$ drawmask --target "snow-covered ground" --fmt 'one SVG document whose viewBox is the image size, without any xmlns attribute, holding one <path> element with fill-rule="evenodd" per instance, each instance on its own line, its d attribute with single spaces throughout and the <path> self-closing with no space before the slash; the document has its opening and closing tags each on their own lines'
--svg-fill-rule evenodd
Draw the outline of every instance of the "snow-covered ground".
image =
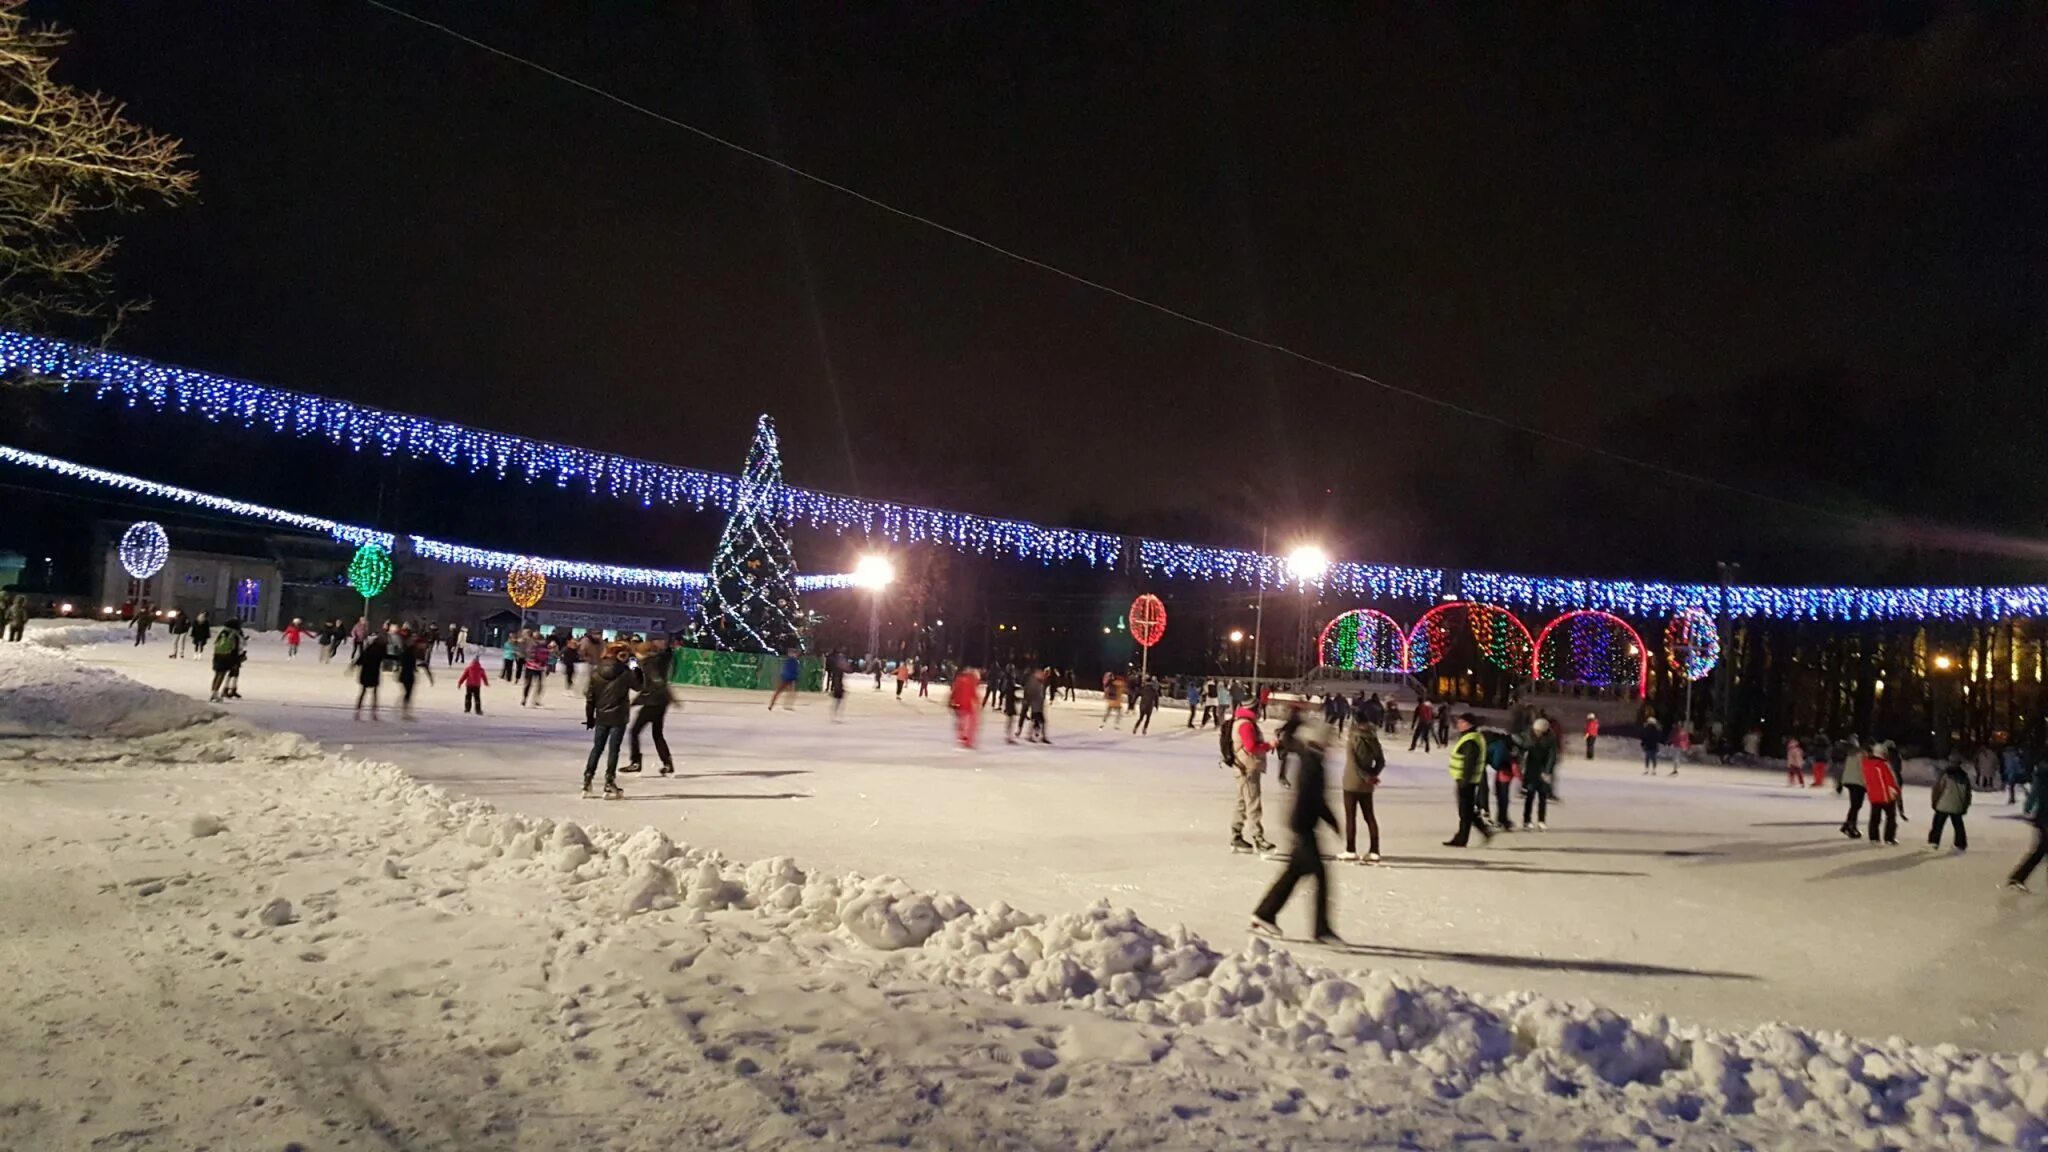
<svg viewBox="0 0 2048 1152">
<path fill-rule="evenodd" d="M 0 1147 L 675 1147 L 857 1142 L 924 1146 L 1607 1147 L 2040 1147 L 2048 1140 L 2041 902 L 1994 891 L 2024 831 L 1981 797 L 1968 858 L 1841 842 L 1834 798 L 1719 770 L 1642 780 L 1631 765 L 1569 762 L 1552 828 L 1465 853 L 1439 848 L 1449 801 L 1439 758 L 1398 754 L 1381 802 L 1389 866 L 1336 871 L 1343 951 L 1245 942 L 1243 919 L 1276 866 L 1222 849 L 1228 785 L 1204 736 L 1167 712 L 1149 737 L 1099 733 L 1077 707 L 1056 714 L 1053 747 L 948 751 L 940 706 L 862 690 L 837 726 L 816 699 L 770 717 L 754 694 L 693 691 L 672 724 L 683 775 L 630 778 L 625 804 L 576 799 L 584 731 L 566 693 L 527 711 L 495 680 L 483 719 L 461 715 L 450 676 L 425 690 L 417 721 L 355 722 L 341 669 L 283 660 L 265 638 L 231 720 L 80 661 L 204 696 L 201 664 L 164 660 L 168 647 L 0 648 L 0 918 L 11 953 L 0 996 Z M 1908 838 L 1924 835 L 1925 795 L 1913 796 Z"/>
</svg>

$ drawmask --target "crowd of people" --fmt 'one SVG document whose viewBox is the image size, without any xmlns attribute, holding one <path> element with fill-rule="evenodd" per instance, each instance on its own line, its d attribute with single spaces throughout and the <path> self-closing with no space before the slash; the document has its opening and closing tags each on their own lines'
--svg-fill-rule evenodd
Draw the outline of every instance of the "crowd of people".
<svg viewBox="0 0 2048 1152">
<path fill-rule="evenodd" d="M 1176 678 L 1112 671 L 1102 677 L 1099 728 L 1144 735 L 1167 700 L 1186 702 L 1185 729 L 1218 728 L 1220 760 L 1236 777 L 1228 832 L 1233 852 L 1276 854 L 1263 829 L 1263 778 L 1270 762 L 1281 784 L 1295 789 L 1288 825 L 1295 841 L 1285 870 L 1255 914 L 1254 929 L 1264 932 L 1302 879 L 1317 886 L 1317 935 L 1329 934 L 1317 827 L 1327 824 L 1345 839 L 1337 860 L 1376 863 L 1381 859 L 1381 832 L 1373 800 L 1388 758 L 1382 742 L 1410 724 L 1409 749 L 1446 752 L 1456 824 L 1443 846 L 1460 849 L 1514 830 L 1545 831 L 1557 802 L 1563 735 L 1560 722 L 1542 709 L 1518 703 L 1494 726 L 1441 700 L 1418 699 L 1407 714 L 1396 696 L 1375 691 L 1283 697 L 1285 712 L 1270 740 L 1263 727 L 1274 704 L 1272 688 L 1224 678 Z M 520 684 L 520 706 L 542 708 L 551 676 L 573 692 L 584 669 L 581 699 L 592 742 L 585 762 L 584 793 L 591 796 L 600 764 L 605 768 L 603 796 L 623 796 L 617 776 L 642 770 L 642 732 L 649 732 L 664 776 L 675 769 L 663 726 L 670 705 L 672 652 L 665 637 L 604 639 L 596 630 L 512 631 L 501 646 L 500 682 Z M 1001 714 L 1005 741 L 1048 744 L 1047 704 L 1073 692 L 1072 676 L 1050 667 L 978 667 L 906 660 L 887 666 L 833 652 L 824 659 L 824 689 L 839 720 L 850 676 L 871 673 L 878 692 L 892 671 L 899 699 L 914 679 L 925 697 L 936 673 L 947 688 L 957 744 L 975 748 L 984 710 Z M 335 619 L 310 627 L 296 619 L 281 632 L 288 659 L 310 638 L 324 663 L 336 660 L 344 643 L 358 688 L 355 712 L 378 718 L 382 680 L 394 676 L 407 719 L 420 678 L 432 683 L 434 657 L 465 667 L 457 680 L 465 714 L 483 715 L 483 690 L 492 679 L 465 628 L 392 622 L 377 630 L 359 617 L 352 626 Z M 1896 845 L 1898 824 L 1906 820 L 1902 757 L 1896 743 L 1817 736 L 1786 741 L 1787 787 L 1834 787 L 1848 802 L 1840 832 L 1846 837 Z M 2006 881 L 2021 890 L 2043 859 L 2048 823 L 2048 758 L 2009 746 L 1957 749 L 1942 763 L 1931 797 L 1930 847 L 1968 851 L 1966 818 L 1976 794 L 2002 786 L 2037 829 L 2036 848 Z M 211 656 L 213 700 L 236 700 L 249 640 L 238 618 L 215 627 L 201 614 L 166 621 L 175 641 L 171 657 Z M 1671 774 L 1694 752 L 1688 723 L 1666 730 L 1646 708 L 1636 726 L 1646 773 L 1656 774 L 1668 754 Z M 801 661 L 793 650 L 777 662 L 768 708 L 795 706 Z M 1328 754 L 1342 745 L 1341 806 L 1333 811 L 1322 791 Z M 1589 712 L 1582 731 L 1586 759 L 1596 755 L 1601 720 Z M 154 614 L 138 613 L 134 628 L 141 644 Z M 1748 739 L 1739 753 L 1723 750 L 1723 758 L 1759 755 Z M 0 619 L 13 623 L 13 602 L 0 607 Z"/>
</svg>

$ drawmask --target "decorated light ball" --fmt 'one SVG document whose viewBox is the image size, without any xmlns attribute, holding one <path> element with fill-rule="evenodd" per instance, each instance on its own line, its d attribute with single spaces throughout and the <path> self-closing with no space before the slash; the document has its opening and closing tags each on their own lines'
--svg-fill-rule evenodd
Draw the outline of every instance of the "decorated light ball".
<svg viewBox="0 0 2048 1152">
<path fill-rule="evenodd" d="M 511 566 L 506 579 L 506 590 L 511 600 L 522 609 L 530 609 L 540 602 L 545 594 L 546 586 L 545 574 L 540 564 L 530 558 L 522 557 Z"/>
<path fill-rule="evenodd" d="M 1167 616 L 1163 603 L 1157 596 L 1148 593 L 1139 595 L 1133 602 L 1128 613 L 1129 629 L 1133 639 L 1142 646 L 1149 649 L 1161 639 L 1166 628 Z"/>
<path fill-rule="evenodd" d="M 131 525 L 122 536 L 118 549 L 119 558 L 125 571 L 134 579 L 146 580 L 160 572 L 168 560 L 169 544 L 166 531 L 159 523 L 143 521 Z"/>
<path fill-rule="evenodd" d="M 1715 621 L 1703 611 L 1695 608 L 1687 608 L 1671 618 L 1665 630 L 1664 643 L 1668 661 L 1673 671 L 1693 680 L 1703 679 L 1715 669 L 1720 656 L 1720 637 Z"/>
<path fill-rule="evenodd" d="M 373 599 L 388 587 L 393 574 L 393 568 L 390 556 L 385 550 L 374 544 L 364 544 L 356 552 L 349 565 L 347 574 L 351 584 L 366 600 Z"/>
</svg>

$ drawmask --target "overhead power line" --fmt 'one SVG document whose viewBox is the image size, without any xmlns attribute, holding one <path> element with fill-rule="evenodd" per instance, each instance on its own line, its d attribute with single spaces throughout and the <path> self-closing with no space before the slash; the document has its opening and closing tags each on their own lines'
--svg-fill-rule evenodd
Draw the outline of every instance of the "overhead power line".
<svg viewBox="0 0 2048 1152">
<path fill-rule="evenodd" d="M 1862 526 L 1875 526 L 1876 522 L 1860 516 L 1791 499 L 1622 452 L 1522 421 L 1390 382 L 1285 345 L 1223 325 L 1020 252 L 798 166 L 521 55 L 380 0 L 364 0 L 373 7 L 589 93 L 661 123 L 897 217 L 937 231 L 1000 256 L 1235 341 L 1449 412 L 1566 448 L 1682 482 L 1694 484 L 1819 517 Z"/>
</svg>

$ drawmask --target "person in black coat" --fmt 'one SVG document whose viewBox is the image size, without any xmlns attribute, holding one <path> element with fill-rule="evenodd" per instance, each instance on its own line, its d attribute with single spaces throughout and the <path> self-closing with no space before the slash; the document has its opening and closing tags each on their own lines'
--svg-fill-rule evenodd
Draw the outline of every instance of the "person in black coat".
<svg viewBox="0 0 2048 1152">
<path fill-rule="evenodd" d="M 588 797 L 600 758 L 608 752 L 604 793 L 607 799 L 624 796 L 617 779 L 621 748 L 630 716 L 632 694 L 642 683 L 639 671 L 626 665 L 627 651 L 623 644 L 614 644 L 590 672 L 586 698 L 586 727 L 593 730 L 593 743 L 587 759 L 583 780 L 583 794 Z"/>
<path fill-rule="evenodd" d="M 661 765 L 659 775 L 673 775 L 674 761 L 664 733 L 665 718 L 672 701 L 669 685 L 673 656 L 664 637 L 656 637 L 639 663 L 637 673 L 640 679 L 637 711 L 629 733 L 629 763 L 626 772 L 640 772 L 642 768 L 641 735 L 643 729 L 650 729 L 654 748 Z"/>
<path fill-rule="evenodd" d="M 356 719 L 360 719 L 364 700 L 369 699 L 372 720 L 378 719 L 378 698 L 384 662 L 387 655 L 387 641 L 385 632 L 378 632 L 366 638 L 354 661 L 358 672 L 359 693 L 355 708 Z"/>
<path fill-rule="evenodd" d="M 1324 757 L 1329 735 L 1328 727 L 1312 716 L 1298 722 L 1293 735 L 1296 761 L 1295 796 L 1289 823 L 1295 839 L 1285 868 L 1254 912 L 1250 930 L 1272 937 L 1281 935 L 1275 919 L 1292 894 L 1298 881 L 1307 877 L 1315 882 L 1314 935 L 1319 943 L 1341 943 L 1330 925 L 1327 881 L 1318 838 L 1319 825 L 1328 824 L 1334 832 L 1339 826 L 1327 802 Z"/>
</svg>

